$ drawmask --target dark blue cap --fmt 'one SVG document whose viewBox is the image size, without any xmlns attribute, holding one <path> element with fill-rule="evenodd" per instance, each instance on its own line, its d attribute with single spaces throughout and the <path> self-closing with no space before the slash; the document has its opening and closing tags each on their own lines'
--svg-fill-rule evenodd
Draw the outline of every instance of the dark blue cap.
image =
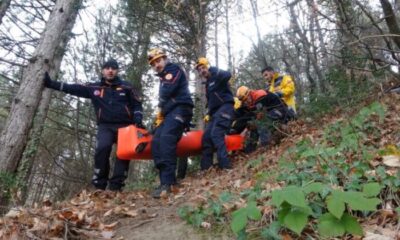
<svg viewBox="0 0 400 240">
<path fill-rule="evenodd" d="M 102 65 L 102 69 L 104 69 L 110 67 L 114 69 L 119 69 L 119 66 L 116 60 L 114 59 L 110 59 L 108 60 Z"/>
</svg>

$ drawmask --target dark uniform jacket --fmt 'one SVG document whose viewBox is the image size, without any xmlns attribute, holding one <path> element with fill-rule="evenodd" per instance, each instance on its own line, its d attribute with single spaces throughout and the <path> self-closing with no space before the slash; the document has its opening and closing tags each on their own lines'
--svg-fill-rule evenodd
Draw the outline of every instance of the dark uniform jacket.
<svg viewBox="0 0 400 240">
<path fill-rule="evenodd" d="M 271 93 L 264 90 L 251 90 L 249 95 L 250 95 L 245 103 L 249 110 L 260 110 L 264 108 L 268 111 L 275 108 L 279 107 L 283 105 L 283 102 L 275 95 Z"/>
<path fill-rule="evenodd" d="M 194 106 L 193 102 L 191 98 L 187 80 L 185 72 L 176 64 L 172 63 L 167 63 L 163 71 L 163 72 L 156 74 L 160 77 L 159 96 L 159 102 L 158 107 L 160 107 L 162 114 L 166 115 L 173 110 L 176 106 L 181 105 L 186 105 L 192 107 Z"/>
<path fill-rule="evenodd" d="M 86 85 L 76 84 L 68 84 L 56 81 L 51 81 L 48 87 L 57 90 L 76 96 L 86 98 L 90 98 L 95 109 L 98 124 L 142 124 L 142 106 L 141 101 L 137 92 L 132 86 L 131 84 L 117 77 L 109 84 L 103 79 L 99 82 L 91 83 Z"/>
<path fill-rule="evenodd" d="M 211 75 L 207 80 L 205 84 L 206 84 L 206 95 L 208 107 L 208 114 L 211 115 L 218 110 L 220 106 L 226 103 L 234 103 L 233 95 L 230 89 L 229 81 L 231 77 L 231 73 L 226 71 L 221 70 L 215 67 L 209 67 L 209 71 Z"/>
</svg>

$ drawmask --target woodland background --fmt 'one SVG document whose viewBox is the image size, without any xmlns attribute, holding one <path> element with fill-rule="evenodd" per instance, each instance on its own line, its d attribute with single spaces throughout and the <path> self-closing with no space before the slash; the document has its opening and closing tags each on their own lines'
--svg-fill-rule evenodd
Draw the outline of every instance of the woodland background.
<svg viewBox="0 0 400 240">
<path fill-rule="evenodd" d="M 385 90 L 392 83 L 399 84 L 400 42 L 400 0 L 365 1 L 361 0 L 295 0 L 291 1 L 229 0 L 120 0 L 111 6 L 102 1 L 62 0 L 53 1 L 41 0 L 0 0 L 0 192 L 2 209 L 9 205 L 28 205 L 48 199 L 52 201 L 62 200 L 71 196 L 89 185 L 92 174 L 96 127 L 90 102 L 85 100 L 43 89 L 42 79 L 45 71 L 49 71 L 52 77 L 60 81 L 84 84 L 99 79 L 100 65 L 111 56 L 121 63 L 121 75 L 142 90 L 145 109 L 145 122 L 149 127 L 154 117 L 154 102 L 158 81 L 147 64 L 146 55 L 149 49 L 155 46 L 164 48 L 172 60 L 182 65 L 190 75 L 192 93 L 196 103 L 196 124 L 201 129 L 204 97 L 202 86 L 192 67 L 198 57 L 207 56 L 213 65 L 229 70 L 233 73 L 232 86 L 234 90 L 243 84 L 253 88 L 264 88 L 259 69 L 268 64 L 294 77 L 297 90 L 296 94 L 300 118 L 310 121 L 337 108 L 350 108 L 369 95 L 373 89 Z M 142 188 L 153 183 L 155 176 L 152 161 L 132 161 L 127 189 Z M 238 41 L 233 38 L 238 22 L 246 22 L 256 28 L 256 34 L 243 46 L 232 44 Z M 277 26 L 264 35 L 262 29 L 271 25 Z"/>
</svg>

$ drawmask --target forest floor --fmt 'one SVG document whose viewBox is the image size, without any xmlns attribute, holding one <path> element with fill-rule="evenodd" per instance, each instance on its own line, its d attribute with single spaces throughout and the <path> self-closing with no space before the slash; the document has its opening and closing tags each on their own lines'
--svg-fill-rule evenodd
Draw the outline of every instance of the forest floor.
<svg viewBox="0 0 400 240">
<path fill-rule="evenodd" d="M 249 155 L 238 153 L 233 156 L 233 170 L 223 171 L 212 169 L 206 172 L 193 173 L 180 182 L 170 195 L 163 195 L 159 200 L 150 197 L 151 190 L 116 193 L 107 191 L 88 191 L 84 190 L 71 199 L 58 203 L 44 202 L 33 208 L 16 207 L 10 210 L 4 217 L 0 218 L 0 239 L 160 239 L 165 240 L 174 239 L 237 239 L 231 228 L 232 212 L 246 206 L 249 193 L 261 195 L 267 193 L 266 197 L 257 197 L 258 209 L 262 216 L 261 221 L 249 223 L 250 227 L 246 227 L 246 234 L 251 239 L 264 239 L 258 234 L 252 235 L 268 224 L 275 215 L 275 211 L 270 204 L 259 204 L 270 199 L 269 193 L 275 189 L 281 189 L 284 185 L 284 181 L 278 181 L 274 178 L 265 178 L 264 174 L 276 174 L 279 169 L 279 161 L 288 150 L 306 138 L 313 142 L 322 137 L 325 126 L 341 119 L 346 119 L 348 115 L 355 114 L 358 110 L 354 109 L 353 113 L 336 110 L 318 121 L 300 120 L 290 123 L 282 130 L 284 136 L 279 144 L 266 148 L 261 148 Z M 387 201 L 377 213 L 359 221 L 363 228 L 364 238 L 348 236 L 344 239 L 400 239 L 398 215 L 393 209 L 398 206 L 387 207 Z M 392 94 L 379 100 L 387 107 L 385 120 L 377 126 L 383 135 L 369 140 L 379 148 L 389 145 L 400 146 L 400 95 Z M 280 231 L 279 236 L 283 239 L 320 239 L 308 226 L 305 236 L 299 237 L 287 230 Z M 388 173 L 397 175 L 400 165 L 385 168 Z M 384 166 L 382 158 L 374 157 L 374 166 Z M 232 201 L 223 199 L 236 195 Z M 397 199 L 400 194 L 396 191 Z M 253 190 L 258 187 L 262 190 Z M 393 160 L 400 162 L 399 158 Z M 260 179 L 265 179 L 260 184 Z M 207 213 L 209 208 L 212 213 Z"/>
</svg>

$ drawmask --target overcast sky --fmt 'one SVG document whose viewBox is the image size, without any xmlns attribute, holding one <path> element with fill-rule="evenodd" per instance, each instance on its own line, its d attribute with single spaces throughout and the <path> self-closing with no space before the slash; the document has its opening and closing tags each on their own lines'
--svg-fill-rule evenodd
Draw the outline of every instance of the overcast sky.
<svg viewBox="0 0 400 240">
<path fill-rule="evenodd" d="M 256 42 L 257 33 L 252 14 L 250 1 L 243 1 L 242 15 L 238 15 L 237 9 L 233 7 L 230 11 L 230 25 L 232 54 L 237 62 L 240 58 L 246 57 L 252 46 L 252 41 Z M 266 35 L 264 34 L 280 31 L 289 24 L 288 23 L 286 11 L 279 11 L 281 6 L 275 5 L 268 1 L 258 1 L 259 15 L 258 21 L 260 28 L 261 36 Z M 84 22 L 83 25 L 86 29 L 91 29 L 94 24 L 94 17 L 90 14 L 95 14 L 99 8 L 104 8 L 110 6 L 117 6 L 118 0 L 103 1 L 89 0 L 86 4 L 87 8 L 81 15 Z M 226 30 L 223 21 L 225 21 L 222 17 L 220 21 L 218 41 L 219 47 L 219 65 L 222 69 L 227 67 Z M 76 33 L 82 33 L 82 23 L 78 21 L 73 31 Z M 214 49 L 212 46 L 208 52 L 208 57 L 213 64 L 214 61 Z M 213 32 L 209 34 L 213 36 Z"/>
</svg>

